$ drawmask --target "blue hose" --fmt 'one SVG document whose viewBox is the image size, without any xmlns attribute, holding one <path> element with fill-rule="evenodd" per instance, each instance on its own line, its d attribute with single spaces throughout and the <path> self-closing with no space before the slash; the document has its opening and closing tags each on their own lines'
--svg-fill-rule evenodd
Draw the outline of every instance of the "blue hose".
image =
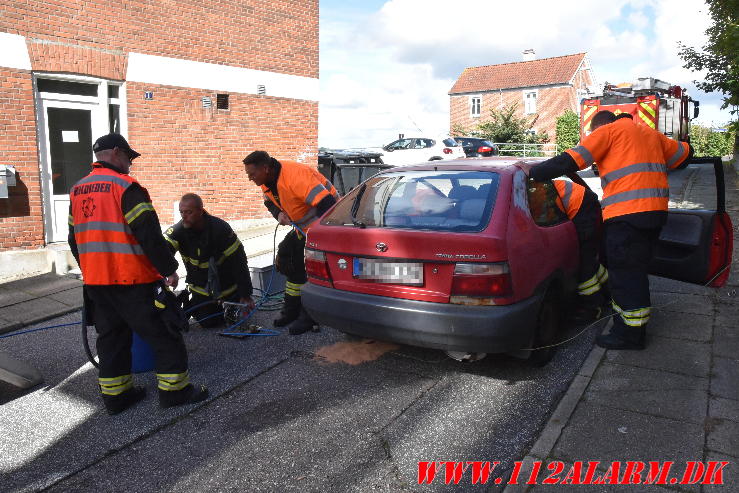
<svg viewBox="0 0 739 493">
<path fill-rule="evenodd" d="M 43 327 L 32 329 L 0 336 L 0 339 L 5 338 L 12 337 L 23 334 L 41 331 L 54 328 L 76 325 L 80 323 L 80 321 Z"/>
</svg>

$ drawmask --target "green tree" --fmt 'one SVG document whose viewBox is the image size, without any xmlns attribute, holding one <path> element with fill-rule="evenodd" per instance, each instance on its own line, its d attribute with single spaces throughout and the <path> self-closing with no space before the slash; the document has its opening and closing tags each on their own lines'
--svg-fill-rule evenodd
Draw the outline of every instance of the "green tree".
<svg viewBox="0 0 739 493">
<path fill-rule="evenodd" d="M 573 147 L 579 142 L 580 130 L 580 125 L 579 116 L 573 111 L 568 109 L 556 119 L 556 139 L 557 153 L 561 153 L 568 149 Z"/>
<path fill-rule="evenodd" d="M 533 125 L 538 117 L 530 118 L 516 116 L 518 105 L 514 104 L 498 110 L 490 110 L 490 119 L 480 122 L 469 132 L 472 136 L 480 137 L 495 143 L 535 144 L 548 142 L 549 138 L 546 133 L 536 134 L 532 132 Z M 523 155 L 520 145 L 503 145 L 499 147 L 502 154 L 513 155 Z M 539 154 L 527 151 L 526 156 L 532 156 Z"/>
<path fill-rule="evenodd" d="M 724 95 L 722 109 L 729 107 L 732 115 L 739 113 L 739 0 L 705 0 L 713 23 L 706 32 L 708 43 L 699 50 L 680 44 L 679 56 L 686 62 L 684 67 L 695 71 L 706 71 L 706 81 L 695 81 L 696 86 L 700 89 L 707 92 L 720 92 Z M 735 119 L 730 126 L 735 130 L 739 130 L 739 122 Z"/>
<path fill-rule="evenodd" d="M 727 132 L 716 132 L 709 128 L 695 124 L 691 124 L 690 134 L 691 136 L 691 144 L 694 149 L 696 157 L 715 156 L 725 156 L 732 154 L 732 149 L 736 134 L 735 130 L 731 129 Z"/>
</svg>

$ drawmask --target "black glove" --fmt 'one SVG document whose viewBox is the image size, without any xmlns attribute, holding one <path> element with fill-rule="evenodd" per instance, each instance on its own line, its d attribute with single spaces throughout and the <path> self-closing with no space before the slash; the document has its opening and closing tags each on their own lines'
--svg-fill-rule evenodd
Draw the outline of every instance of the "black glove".
<svg viewBox="0 0 739 493">
<path fill-rule="evenodd" d="M 185 314 L 178 298 L 169 288 L 162 283 L 155 284 L 155 298 L 154 303 L 156 308 L 159 313 L 162 320 L 169 331 L 174 334 L 178 335 L 189 330 L 188 318 Z"/>
</svg>

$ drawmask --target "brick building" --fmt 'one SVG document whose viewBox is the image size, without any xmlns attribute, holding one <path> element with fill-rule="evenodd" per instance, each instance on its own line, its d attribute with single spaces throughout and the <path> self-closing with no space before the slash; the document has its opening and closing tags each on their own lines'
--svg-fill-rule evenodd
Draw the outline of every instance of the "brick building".
<svg viewBox="0 0 739 493">
<path fill-rule="evenodd" d="M 497 110 L 517 104 L 517 115 L 534 121 L 533 130 L 537 133 L 547 133 L 552 141 L 555 137 L 556 119 L 569 108 L 579 114 L 579 101 L 595 92 L 595 81 L 586 52 L 582 53 L 535 60 L 534 50 L 527 50 L 522 53 L 525 61 L 519 62 L 466 68 L 450 90 L 450 130 L 461 127 L 469 131 L 488 118 L 492 109 Z"/>
<path fill-rule="evenodd" d="M 10 259 L 33 258 L 36 268 L 27 263 L 25 275 L 46 271 L 55 260 L 47 254 L 66 241 L 69 186 L 89 171 L 94 139 L 110 130 L 120 131 L 143 156 L 136 160 L 131 172 L 149 189 L 163 225 L 175 222 L 174 208 L 181 194 L 190 191 L 201 194 L 209 211 L 243 227 L 260 224 L 268 216 L 257 188 L 246 179 L 241 161 L 250 150 L 265 149 L 276 157 L 316 164 L 318 103 L 318 0 L 226 0 L 215 2 L 192 0 L 169 1 L 31 0 L 3 2 L 0 8 L 0 164 L 16 167 L 16 185 L 9 188 L 9 197 L 0 200 L 0 280 L 14 278 Z"/>
</svg>

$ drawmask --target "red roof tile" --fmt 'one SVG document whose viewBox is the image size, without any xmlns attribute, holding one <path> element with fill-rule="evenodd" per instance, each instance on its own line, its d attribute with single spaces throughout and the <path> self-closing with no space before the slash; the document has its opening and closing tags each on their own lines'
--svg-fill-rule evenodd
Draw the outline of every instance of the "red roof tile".
<svg viewBox="0 0 739 493">
<path fill-rule="evenodd" d="M 541 86 L 555 84 L 568 83 L 573 76 L 585 57 L 587 53 L 580 53 L 570 55 L 519 62 L 466 68 L 462 73 L 448 94 L 476 92 L 513 88 Z"/>
</svg>

